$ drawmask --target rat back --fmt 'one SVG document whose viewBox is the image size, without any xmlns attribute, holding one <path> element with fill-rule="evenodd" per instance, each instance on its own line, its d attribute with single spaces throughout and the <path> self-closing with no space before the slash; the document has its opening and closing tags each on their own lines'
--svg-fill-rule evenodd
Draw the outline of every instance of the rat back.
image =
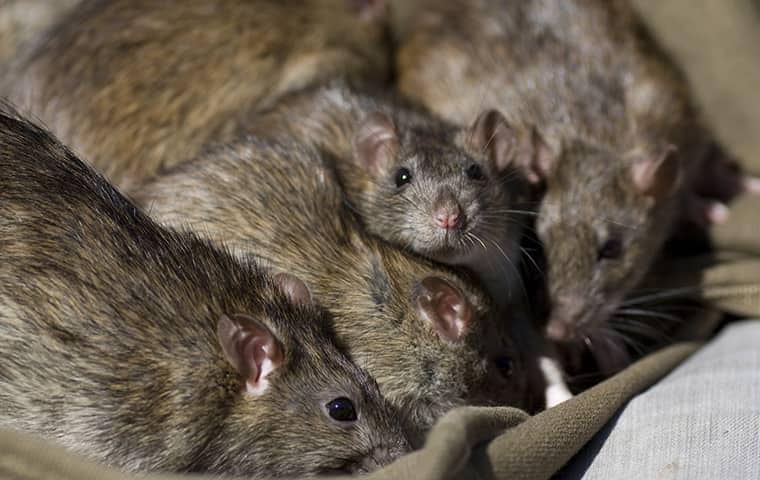
<svg viewBox="0 0 760 480">
<path fill-rule="evenodd" d="M 305 2 L 262 0 L 221 0 L 210 3 L 202 0 L 157 2 L 124 0 L 111 1 L 87 0 L 48 31 L 8 78 L 2 92 L 20 107 L 45 121 L 52 131 L 119 186 L 135 184 L 166 167 L 194 155 L 209 138 L 226 139 L 248 111 L 272 103 L 283 93 L 339 75 L 379 82 L 386 77 L 388 56 L 383 10 L 385 3 L 343 0 L 310 0 Z"/>
</svg>

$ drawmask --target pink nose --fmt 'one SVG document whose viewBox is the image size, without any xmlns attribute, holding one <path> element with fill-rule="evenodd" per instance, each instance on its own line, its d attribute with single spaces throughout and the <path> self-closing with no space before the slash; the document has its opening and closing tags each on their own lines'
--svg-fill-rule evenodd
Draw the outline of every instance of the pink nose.
<svg viewBox="0 0 760 480">
<path fill-rule="evenodd" d="M 434 217 L 435 222 L 438 227 L 446 229 L 451 229 L 456 228 L 459 222 L 460 215 L 459 208 L 453 209 L 442 209 L 437 212 Z"/>
<path fill-rule="evenodd" d="M 572 331 L 571 326 L 562 321 L 553 320 L 549 322 L 546 328 L 546 335 L 550 340 L 560 342 L 569 340 L 572 336 Z"/>
</svg>

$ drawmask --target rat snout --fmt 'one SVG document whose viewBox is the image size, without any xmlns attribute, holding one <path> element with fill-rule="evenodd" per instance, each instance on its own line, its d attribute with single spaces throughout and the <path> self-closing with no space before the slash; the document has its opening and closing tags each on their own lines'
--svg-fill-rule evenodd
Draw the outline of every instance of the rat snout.
<svg viewBox="0 0 760 480">
<path fill-rule="evenodd" d="M 448 229 L 455 229 L 458 225 L 461 212 L 458 206 L 455 206 L 450 208 L 442 208 L 436 211 L 434 218 L 436 225 L 441 228 Z"/>
<path fill-rule="evenodd" d="M 585 307 L 585 303 L 582 296 L 579 295 L 561 296 L 554 302 L 549 320 L 546 327 L 546 335 L 550 340 L 558 342 L 570 342 L 578 339 L 583 326 Z"/>
<path fill-rule="evenodd" d="M 456 229 L 461 223 L 463 212 L 454 194 L 447 189 L 439 196 L 434 204 L 433 213 L 433 219 L 435 223 L 439 228 L 448 229 Z"/>
</svg>

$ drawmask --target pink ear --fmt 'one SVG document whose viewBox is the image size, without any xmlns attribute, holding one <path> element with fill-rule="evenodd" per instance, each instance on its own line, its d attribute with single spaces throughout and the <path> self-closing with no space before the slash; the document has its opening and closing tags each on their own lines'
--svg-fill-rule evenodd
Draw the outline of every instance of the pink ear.
<svg viewBox="0 0 760 480">
<path fill-rule="evenodd" d="M 416 300 L 418 312 L 422 318 L 429 322 L 439 336 L 450 341 L 458 341 L 465 335 L 472 320 L 472 309 L 468 301 L 458 289 L 443 279 L 436 277 L 428 277 L 421 281 L 420 291 Z"/>
<path fill-rule="evenodd" d="M 366 117 L 358 128 L 353 141 L 355 161 L 374 176 L 378 176 L 391 164 L 399 146 L 398 136 L 393 121 L 387 114 L 380 112 L 374 112 Z"/>
<path fill-rule="evenodd" d="M 312 303 L 312 297 L 307 285 L 296 276 L 288 273 L 277 273 L 273 278 L 275 282 L 290 299 L 292 301 L 297 304 L 307 305 Z"/>
<path fill-rule="evenodd" d="M 681 180 L 682 170 L 676 146 L 668 145 L 660 155 L 643 157 L 635 160 L 631 168 L 631 173 L 634 185 L 642 194 L 656 198 L 663 198 L 673 193 L 679 187 Z"/>
<path fill-rule="evenodd" d="M 470 135 L 474 142 L 476 148 L 487 154 L 492 165 L 497 171 L 502 171 L 516 160 L 517 151 L 519 147 L 519 141 L 517 133 L 499 111 L 493 109 L 482 112 L 471 127 Z"/>
<path fill-rule="evenodd" d="M 528 180 L 532 183 L 538 183 L 547 176 L 555 157 L 543 140 L 534 129 L 512 126 L 498 110 L 487 110 L 478 117 L 470 129 L 470 134 L 475 146 L 487 154 L 492 165 L 497 171 L 501 171 L 510 166 L 517 167 L 524 171 Z"/>
<path fill-rule="evenodd" d="M 253 319 L 244 315 L 235 315 L 231 318 L 223 314 L 219 320 L 217 327 L 218 339 L 228 361 L 237 371 L 245 382 L 246 390 L 251 395 L 258 396 L 266 392 L 268 385 L 267 376 L 282 364 L 282 353 L 279 344 L 269 329 Z"/>
<path fill-rule="evenodd" d="M 547 144 L 537 131 L 534 128 L 531 132 L 531 156 L 527 165 L 527 177 L 530 182 L 534 184 L 539 183 L 547 178 L 554 167 L 556 162 L 557 156 Z"/>
</svg>

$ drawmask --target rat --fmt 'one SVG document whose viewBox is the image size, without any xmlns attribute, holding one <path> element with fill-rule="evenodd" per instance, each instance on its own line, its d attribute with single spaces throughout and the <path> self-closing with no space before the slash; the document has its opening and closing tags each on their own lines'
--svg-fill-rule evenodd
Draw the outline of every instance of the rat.
<svg viewBox="0 0 760 480">
<path fill-rule="evenodd" d="M 152 1 L 148 0 L 86 0 L 58 21 L 14 67 L 0 91 L 21 109 L 41 119 L 57 136 L 124 190 L 134 187 L 146 178 L 197 153 L 210 137 L 221 141 L 233 132 L 238 121 L 251 110 L 273 103 L 284 93 L 340 75 L 372 82 L 386 81 L 391 57 L 384 0 L 215 0 Z"/>
<path fill-rule="evenodd" d="M 514 165 L 517 156 L 516 132 L 498 111 L 483 111 L 471 125 L 460 128 L 438 118 L 422 107 L 392 92 L 355 85 L 344 80 L 335 81 L 288 95 L 272 108 L 256 112 L 244 129 L 258 136 L 274 137 L 286 135 L 318 146 L 329 153 L 348 201 L 367 232 L 396 246 L 452 266 L 466 267 L 475 273 L 492 298 L 500 302 L 511 297 L 519 288 L 520 241 L 526 216 L 521 208 L 528 199 L 528 184 Z"/>
<path fill-rule="evenodd" d="M 27 122 L 6 106 L 0 112 L 0 164 L 5 172 L 0 190 L 0 345 L 0 426 L 43 436 L 90 458 L 129 471 L 211 472 L 217 474 L 275 477 L 370 471 L 412 449 L 398 412 L 380 393 L 374 379 L 356 365 L 335 337 L 328 314 L 313 303 L 303 282 L 291 273 L 272 275 L 248 259 L 243 259 L 188 232 L 177 232 L 159 226 L 43 129 Z"/>
<path fill-rule="evenodd" d="M 474 1 L 395 3 L 393 16 L 394 36 L 399 48 L 396 64 L 399 90 L 455 124 L 466 125 L 485 106 L 499 110 L 515 128 L 519 153 L 517 163 L 543 198 L 536 210 L 535 227 L 547 255 L 546 275 L 551 312 L 544 332 L 552 341 L 590 345 L 607 334 L 607 321 L 630 291 L 641 280 L 680 218 L 693 211 L 699 173 L 709 165 L 728 164 L 723 157 L 710 155 L 712 140 L 691 100 L 687 81 L 647 34 L 627 2 L 616 0 L 528 0 L 520 2 L 484 0 Z M 698 210 L 706 218 L 718 222 L 725 216 L 724 205 L 703 202 Z M 599 363 L 618 363 L 606 356 Z"/>
<path fill-rule="evenodd" d="M 516 350 L 505 322 L 493 322 L 487 296 L 474 285 L 445 267 L 418 256 L 410 255 L 366 233 L 346 203 L 331 156 L 313 145 L 295 141 L 292 137 L 266 138 L 243 136 L 237 141 L 210 148 L 201 156 L 174 169 L 135 192 L 136 201 L 161 223 L 176 228 L 191 228 L 204 237 L 227 242 L 234 251 L 253 255 L 274 271 L 289 271 L 303 279 L 315 300 L 333 315 L 335 332 L 358 364 L 377 380 L 383 395 L 408 416 L 412 425 L 419 426 L 420 436 L 438 418 L 453 407 L 464 405 L 507 405 L 531 409 L 542 402 L 541 393 L 528 392 L 529 361 Z"/>
</svg>

